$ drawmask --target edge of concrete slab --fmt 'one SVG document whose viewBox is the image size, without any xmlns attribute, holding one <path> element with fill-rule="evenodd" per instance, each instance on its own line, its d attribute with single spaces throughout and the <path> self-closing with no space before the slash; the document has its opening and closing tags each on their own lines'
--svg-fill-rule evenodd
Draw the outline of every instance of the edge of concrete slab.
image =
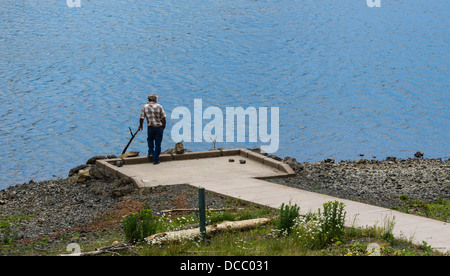
<svg viewBox="0 0 450 276">
<path fill-rule="evenodd" d="M 194 152 L 189 152 L 181 154 L 164 154 L 160 155 L 160 161 L 163 162 L 209 158 L 228 156 L 242 156 L 270 167 L 285 173 L 285 176 L 291 176 L 296 175 L 294 171 L 289 165 L 259 153 L 257 153 L 247 149 L 219 149 L 215 150 Z M 119 177 L 130 177 L 137 187 L 143 187 L 141 182 L 136 177 L 127 175 L 123 171 L 121 166 L 116 166 L 117 162 L 122 162 L 123 166 L 140 164 L 151 163 L 150 159 L 145 156 L 140 156 L 136 157 L 118 158 L 96 160 L 96 164 L 98 167 Z"/>
<path fill-rule="evenodd" d="M 240 155 L 273 168 L 281 171 L 287 174 L 286 176 L 294 176 L 295 174 L 294 170 L 287 164 L 284 163 L 280 161 L 278 161 L 270 157 L 252 151 L 247 149 L 240 149 Z"/>
</svg>

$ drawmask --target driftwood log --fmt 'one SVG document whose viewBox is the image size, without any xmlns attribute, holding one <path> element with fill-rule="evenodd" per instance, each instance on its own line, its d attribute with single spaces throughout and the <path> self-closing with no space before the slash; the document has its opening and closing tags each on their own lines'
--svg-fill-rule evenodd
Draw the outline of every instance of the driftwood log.
<svg viewBox="0 0 450 276">
<path fill-rule="evenodd" d="M 267 218 L 258 218 L 256 219 L 252 219 L 240 221 L 226 221 L 219 224 L 206 226 L 206 231 L 207 235 L 217 232 L 224 231 L 229 231 L 238 229 L 243 230 L 263 225 L 271 221 Z M 167 232 L 159 233 L 143 239 L 150 244 L 155 243 L 153 242 L 160 243 L 174 242 L 189 239 L 193 239 L 200 236 L 200 228 L 194 228 L 196 229 L 191 229 Z M 115 253 L 119 251 L 126 250 L 130 251 L 133 255 L 138 255 L 133 249 L 131 244 L 127 242 L 119 242 L 114 244 L 97 249 L 93 251 L 85 252 L 80 252 L 79 247 L 77 252 L 65 254 L 61 254 L 58 256 L 91 256 L 109 253 Z"/>
<path fill-rule="evenodd" d="M 200 228 L 194 228 L 196 229 L 191 229 L 175 231 L 159 233 L 145 238 L 145 241 L 151 244 L 156 243 L 160 244 L 164 243 L 180 241 L 185 240 L 191 240 L 196 238 L 200 236 Z M 206 226 L 206 233 L 207 235 L 211 234 L 215 232 L 236 230 L 237 229 L 242 230 L 247 229 L 266 224 L 271 220 L 267 218 L 258 218 L 256 219 L 252 219 L 240 221 L 226 221 L 219 224 L 212 225 Z"/>
<path fill-rule="evenodd" d="M 66 254 L 61 254 L 58 256 L 91 256 L 103 254 L 108 253 L 115 253 L 118 251 L 127 250 L 131 252 L 132 254 L 137 255 L 137 254 L 132 248 L 132 244 L 131 244 L 127 242 L 120 242 L 111 245 L 96 249 L 95 251 L 83 252 L 80 251 L 72 253 Z"/>
</svg>

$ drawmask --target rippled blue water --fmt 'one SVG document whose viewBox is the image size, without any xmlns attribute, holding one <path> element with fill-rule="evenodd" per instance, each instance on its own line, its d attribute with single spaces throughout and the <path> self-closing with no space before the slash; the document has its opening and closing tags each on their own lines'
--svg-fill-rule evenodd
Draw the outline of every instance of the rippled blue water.
<svg viewBox="0 0 450 276">
<path fill-rule="evenodd" d="M 186 106 L 192 110 L 194 99 L 202 99 L 204 107 L 280 107 L 280 146 L 277 155 L 294 157 L 301 161 L 315 161 L 330 157 L 338 159 L 360 159 L 359 153 L 383 159 L 387 156 L 410 157 L 418 150 L 425 151 L 425 157 L 449 157 L 449 101 L 449 2 L 445 0 L 424 1 L 418 0 L 381 0 L 382 8 L 368 8 L 365 0 L 347 1 L 239 0 L 235 1 L 123 0 L 111 1 L 81 0 L 81 8 L 69 8 L 64 0 L 2 0 L 0 4 L 0 168 L 0 189 L 18 183 L 66 176 L 69 169 L 84 162 L 93 155 L 114 154 L 119 155 L 130 138 L 128 128 L 137 129 L 140 109 L 149 93 L 156 92 L 168 115 L 176 106 Z M 146 134 L 140 132 L 129 149 L 146 153 Z M 213 147 L 209 142 L 186 144 L 191 150 L 204 150 Z M 259 143 L 220 143 L 217 147 L 254 147 Z M 173 147 L 170 131 L 165 132 L 163 148 Z M 169 131 L 177 120 L 168 120 Z"/>
</svg>

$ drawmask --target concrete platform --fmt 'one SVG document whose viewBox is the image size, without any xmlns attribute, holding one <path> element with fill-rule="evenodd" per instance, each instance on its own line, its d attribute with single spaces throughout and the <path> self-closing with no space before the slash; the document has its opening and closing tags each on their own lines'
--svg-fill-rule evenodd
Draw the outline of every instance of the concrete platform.
<svg viewBox="0 0 450 276">
<path fill-rule="evenodd" d="M 130 177 L 138 187 L 149 187 L 163 185 L 188 184 L 197 187 L 202 187 L 212 192 L 274 208 L 279 208 L 282 203 L 299 204 L 301 213 L 305 214 L 323 207 L 323 203 L 336 200 L 344 203 L 346 212 L 346 225 L 359 227 L 374 226 L 383 226 L 390 221 L 395 222 L 393 233 L 395 237 L 404 238 L 420 245 L 424 241 L 433 248 L 445 253 L 450 251 L 450 225 L 443 222 L 349 200 L 342 199 L 289 187 L 264 181 L 265 178 L 288 176 L 295 175 L 294 171 L 286 164 L 245 149 L 222 150 L 190 153 L 179 155 L 161 155 L 161 164 L 154 165 L 145 157 L 123 158 L 124 165 L 120 167 L 114 165 L 119 159 L 96 160 L 97 166 L 123 177 Z M 241 164 L 239 160 L 245 160 L 245 164 Z M 234 158 L 234 163 L 228 160 Z"/>
<path fill-rule="evenodd" d="M 294 171 L 287 165 L 283 163 L 267 157 L 263 155 L 254 153 L 245 149 L 233 149 L 229 150 L 222 150 L 199 152 L 186 153 L 181 155 L 160 155 L 160 164 L 154 165 L 149 161 L 147 157 L 139 157 L 119 159 L 113 159 L 97 160 L 97 165 L 102 168 L 111 172 L 121 177 L 131 177 L 138 187 L 149 187 L 161 185 L 192 184 L 198 182 L 214 182 L 219 180 L 249 178 L 265 178 L 295 175 Z M 119 161 L 123 161 L 123 166 L 119 167 L 115 165 Z M 231 158 L 235 162 L 230 162 Z M 241 159 L 245 162 L 243 165 Z"/>
</svg>

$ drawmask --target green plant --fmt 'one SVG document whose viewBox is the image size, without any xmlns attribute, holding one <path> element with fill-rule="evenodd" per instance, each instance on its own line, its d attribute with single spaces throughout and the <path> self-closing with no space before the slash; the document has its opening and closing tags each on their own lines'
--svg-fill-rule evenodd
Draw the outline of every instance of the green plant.
<svg viewBox="0 0 450 276">
<path fill-rule="evenodd" d="M 450 200 L 442 198 L 438 198 L 433 202 L 426 202 L 422 200 L 410 199 L 408 195 L 399 195 L 400 202 L 400 206 L 394 206 L 390 209 L 396 210 L 407 213 L 428 217 L 434 219 L 440 220 L 446 222 L 450 222 Z"/>
<path fill-rule="evenodd" d="M 288 234 L 292 231 L 291 230 L 295 223 L 295 221 L 299 215 L 299 210 L 300 210 L 299 206 L 296 205 L 298 204 L 290 205 L 286 205 L 283 203 L 280 207 L 279 211 L 279 215 L 278 219 L 276 223 L 276 228 L 280 233 L 284 234 Z"/>
<path fill-rule="evenodd" d="M 126 240 L 132 242 L 134 242 L 141 239 L 142 235 L 140 231 L 139 225 L 138 222 L 138 217 L 136 213 L 131 213 L 124 218 L 123 223 L 122 221 Z"/>
<path fill-rule="evenodd" d="M 308 213 L 307 215 L 297 218 L 294 225 L 292 229 L 292 235 L 296 245 L 306 248 L 310 249 L 314 249 L 322 246 L 318 243 L 319 239 L 317 238 L 321 231 L 321 223 L 316 214 Z"/>
<path fill-rule="evenodd" d="M 153 219 L 152 210 L 147 208 L 145 208 L 137 213 L 132 213 L 126 216 L 123 221 L 122 221 L 126 240 L 133 243 L 143 240 L 144 238 L 156 233 L 156 229 L 158 225 L 157 221 Z"/>
<path fill-rule="evenodd" d="M 428 256 L 432 256 L 433 252 L 432 248 L 431 247 L 426 241 L 422 241 L 422 245 L 418 247 L 424 251 L 424 253 L 422 255 Z"/>
<path fill-rule="evenodd" d="M 345 205 L 341 202 L 335 201 L 333 202 L 327 202 L 323 204 L 323 213 L 321 213 L 319 208 L 318 212 L 321 223 L 321 230 L 318 238 L 321 244 L 324 245 L 332 241 L 341 239 L 345 232 L 345 225 L 344 227 L 346 213 L 344 210 Z"/>
<path fill-rule="evenodd" d="M 215 224 L 219 222 L 226 221 L 234 221 L 235 219 L 235 215 L 231 213 L 226 211 L 222 212 L 218 212 L 214 213 L 210 211 L 208 212 L 207 212 L 209 220 L 208 219 L 208 224 Z"/>
<path fill-rule="evenodd" d="M 2 240 L 1 240 L 3 244 L 9 244 L 15 240 L 15 235 L 11 228 L 9 223 L 5 221 L 2 221 L 0 224 L 0 232 L 1 236 L 3 236 Z"/>
<path fill-rule="evenodd" d="M 18 234 L 18 231 L 14 230 L 13 227 L 9 221 L 5 220 L 0 220 L 0 239 L 1 243 L 6 244 L 10 244 L 14 242 L 17 238 Z"/>
<path fill-rule="evenodd" d="M 409 200 L 409 196 L 404 194 L 403 194 L 399 196 L 400 199 L 405 201 L 408 200 Z"/>
<path fill-rule="evenodd" d="M 392 220 L 387 217 L 386 217 L 384 221 L 384 225 L 381 230 L 381 234 L 380 237 L 386 241 L 392 244 L 395 242 L 395 238 L 393 234 L 393 230 L 395 225 L 395 217 L 392 218 Z"/>
<path fill-rule="evenodd" d="M 153 218 L 152 210 L 150 209 L 144 209 L 140 211 L 139 216 L 141 222 L 142 228 L 142 237 L 144 238 L 156 233 L 157 223 Z"/>
</svg>

